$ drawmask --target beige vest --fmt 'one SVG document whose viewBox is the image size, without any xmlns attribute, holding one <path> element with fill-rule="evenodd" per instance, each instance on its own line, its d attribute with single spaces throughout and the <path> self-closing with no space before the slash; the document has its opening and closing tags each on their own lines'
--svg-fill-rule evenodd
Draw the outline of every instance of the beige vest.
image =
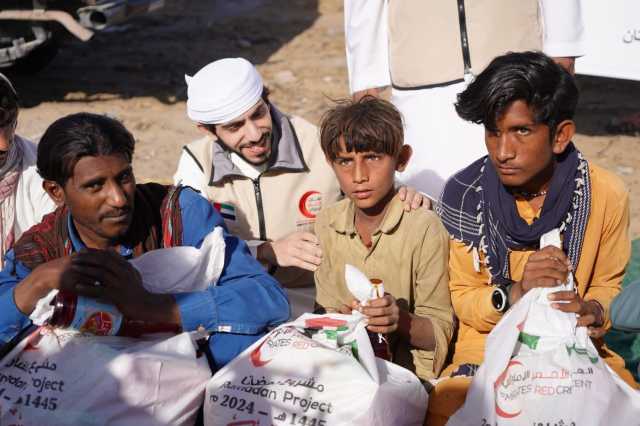
<svg viewBox="0 0 640 426">
<path fill-rule="evenodd" d="M 415 89 L 428 86 L 460 81 L 464 75 L 464 65 L 462 51 L 458 7 L 457 0 L 389 0 L 389 58 L 392 83 L 397 89 Z M 471 70 L 475 76 L 483 70 L 494 57 L 512 51 L 542 50 L 542 29 L 541 18 L 537 0 L 465 0 L 466 27 L 469 43 Z"/>
<path fill-rule="evenodd" d="M 220 211 L 230 232 L 245 240 L 276 240 L 296 231 L 305 231 L 312 232 L 316 215 L 323 206 L 328 206 L 340 199 L 340 188 L 331 168 L 326 162 L 320 145 L 317 127 L 299 117 L 293 117 L 289 121 L 293 130 L 293 138 L 281 138 L 280 143 L 295 143 L 298 147 L 297 152 L 302 154 L 303 168 L 297 170 L 278 167 L 278 163 L 264 172 L 254 181 L 247 177 L 235 174 L 227 176 L 218 182 L 211 182 L 214 168 L 212 140 L 203 139 L 193 142 L 186 147 L 203 169 L 205 194 Z M 286 287 L 297 287 L 313 285 L 313 274 L 294 268 L 277 268 L 273 276 Z M 260 215 L 257 197 L 261 198 L 264 234 L 261 235 Z M 255 194 L 259 186 L 259 195 Z"/>
</svg>

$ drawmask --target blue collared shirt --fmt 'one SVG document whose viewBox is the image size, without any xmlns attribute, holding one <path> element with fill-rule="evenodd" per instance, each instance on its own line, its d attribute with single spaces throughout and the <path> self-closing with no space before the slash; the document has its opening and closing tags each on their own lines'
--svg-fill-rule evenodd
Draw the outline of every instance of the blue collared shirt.
<svg viewBox="0 0 640 426">
<path fill-rule="evenodd" d="M 270 327 L 286 321 L 289 316 L 289 304 L 284 290 L 251 255 L 244 241 L 228 233 L 222 218 L 209 202 L 188 187 L 180 192 L 179 202 L 182 216 L 183 231 L 182 245 L 199 248 L 207 235 L 217 226 L 223 227 L 225 244 L 225 265 L 217 284 L 204 291 L 173 294 L 180 311 L 183 331 L 192 331 L 202 327 L 211 333 L 210 345 L 217 366 L 222 366 L 259 337 Z M 8 342 L 31 323 L 28 317 L 19 311 L 14 301 L 13 293 L 15 286 L 31 272 L 25 265 L 15 260 L 15 255 L 12 249 L 6 254 L 4 267 L 0 273 L 0 345 Z M 73 225 L 73 221 L 69 219 L 69 234 L 75 253 L 85 247 Z M 133 248 L 120 245 L 120 255 L 128 259 L 133 257 Z"/>
</svg>

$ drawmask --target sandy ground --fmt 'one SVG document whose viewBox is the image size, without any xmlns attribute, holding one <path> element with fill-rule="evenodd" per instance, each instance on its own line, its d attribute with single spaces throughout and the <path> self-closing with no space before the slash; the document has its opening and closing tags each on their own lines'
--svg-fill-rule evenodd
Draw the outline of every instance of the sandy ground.
<svg viewBox="0 0 640 426">
<path fill-rule="evenodd" d="M 224 1 L 168 0 L 165 9 L 95 37 L 88 44 L 69 39 L 49 67 L 34 76 L 14 76 L 24 104 L 18 130 L 24 136 L 37 138 L 54 119 L 73 112 L 85 111 L 107 113 L 121 119 L 137 139 L 134 167 L 139 180 L 170 181 L 183 145 L 200 136 L 185 114 L 186 89 L 183 74 L 191 74 L 210 61 L 227 56 L 243 56 L 257 64 L 272 93 L 272 99 L 281 109 L 316 122 L 333 99 L 348 96 L 343 34 L 342 0 L 234 0 L 234 7 L 243 12 L 239 16 L 223 9 Z M 640 111 L 640 82 L 578 76 L 582 96 L 577 118 L 579 133 L 574 140 L 590 160 L 615 172 L 624 180 L 631 192 L 631 231 L 634 238 L 640 237 L 640 150 L 640 135 L 617 135 L 610 125 L 623 116 Z"/>
</svg>

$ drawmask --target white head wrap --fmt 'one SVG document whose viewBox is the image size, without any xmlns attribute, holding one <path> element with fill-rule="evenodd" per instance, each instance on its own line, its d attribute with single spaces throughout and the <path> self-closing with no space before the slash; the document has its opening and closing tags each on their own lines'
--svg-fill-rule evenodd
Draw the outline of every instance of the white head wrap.
<svg viewBox="0 0 640 426">
<path fill-rule="evenodd" d="M 187 113 L 190 119 L 199 123 L 212 124 L 220 124 L 229 122 L 247 111 L 259 101 L 263 90 L 263 83 L 261 77 L 255 67 L 248 60 L 241 58 L 225 58 L 211 63 L 202 68 L 192 77 L 185 75 L 185 79 L 188 87 Z"/>
</svg>

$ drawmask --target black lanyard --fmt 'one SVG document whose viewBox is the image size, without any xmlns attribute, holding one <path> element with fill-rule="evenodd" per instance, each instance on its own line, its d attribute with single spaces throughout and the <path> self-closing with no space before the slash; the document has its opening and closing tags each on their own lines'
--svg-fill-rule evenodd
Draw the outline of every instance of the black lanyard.
<svg viewBox="0 0 640 426">
<path fill-rule="evenodd" d="M 457 0 L 458 6 L 458 13 L 461 44 L 462 53 L 464 65 L 464 70 L 465 80 L 467 79 L 467 75 L 472 75 L 471 66 L 471 61 L 470 56 L 468 35 L 467 30 L 465 9 L 464 0 Z"/>
</svg>

